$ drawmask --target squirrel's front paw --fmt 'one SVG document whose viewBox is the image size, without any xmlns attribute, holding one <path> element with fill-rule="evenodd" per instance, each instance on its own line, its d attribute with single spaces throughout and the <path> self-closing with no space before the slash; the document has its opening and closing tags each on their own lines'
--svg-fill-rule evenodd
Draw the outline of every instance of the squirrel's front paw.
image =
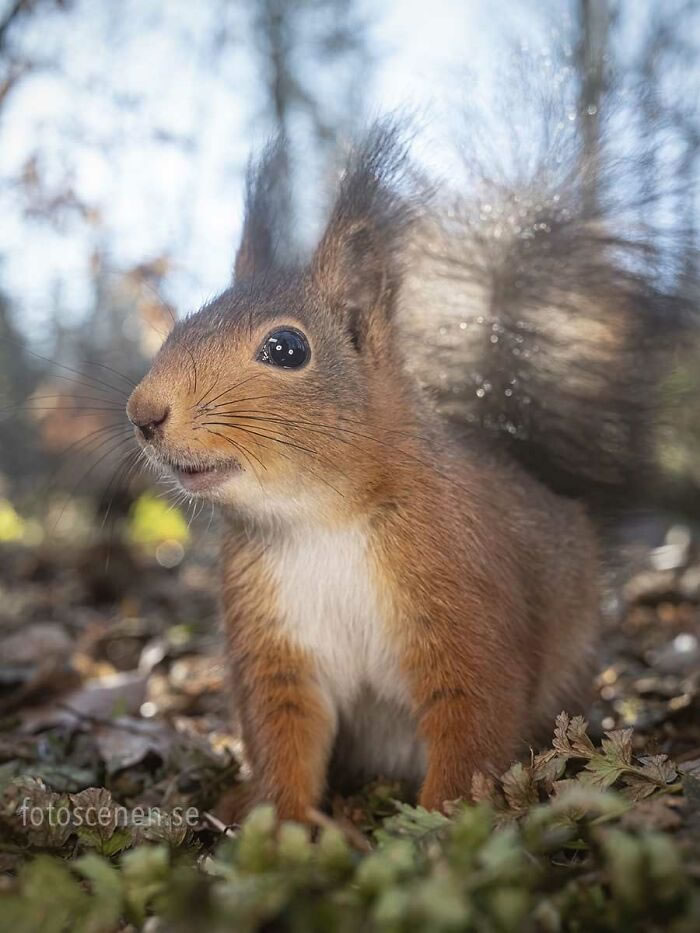
<svg viewBox="0 0 700 933">
<path fill-rule="evenodd" d="M 288 794 L 282 794 L 278 800 L 264 794 L 254 780 L 249 780 L 238 784 L 224 793 L 219 799 L 214 809 L 214 815 L 227 825 L 240 824 L 255 806 L 264 803 L 271 803 L 275 805 L 278 821 L 284 821 L 288 820 L 315 825 L 312 806 L 301 800 L 291 799 Z"/>
</svg>

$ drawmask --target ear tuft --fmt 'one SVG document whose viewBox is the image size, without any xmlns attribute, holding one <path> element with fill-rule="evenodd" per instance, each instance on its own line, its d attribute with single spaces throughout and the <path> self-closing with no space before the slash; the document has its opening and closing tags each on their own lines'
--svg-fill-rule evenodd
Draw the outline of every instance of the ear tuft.
<svg viewBox="0 0 700 933">
<path fill-rule="evenodd" d="M 234 264 L 234 280 L 236 284 L 247 284 L 262 276 L 278 263 L 280 250 L 280 241 L 288 225 L 289 203 L 289 156 L 285 138 L 281 135 L 266 146 L 257 162 L 249 161 L 246 179 L 245 212 L 242 236 Z"/>
<path fill-rule="evenodd" d="M 365 345 L 371 328 L 380 326 L 390 320 L 401 277 L 401 251 L 408 231 L 416 218 L 421 199 L 417 189 L 416 176 L 408 159 L 408 147 L 400 127 L 394 119 L 377 122 L 349 159 L 329 221 L 312 263 L 314 280 L 333 308 L 344 315 L 347 329 L 355 346 L 360 349 Z"/>
</svg>

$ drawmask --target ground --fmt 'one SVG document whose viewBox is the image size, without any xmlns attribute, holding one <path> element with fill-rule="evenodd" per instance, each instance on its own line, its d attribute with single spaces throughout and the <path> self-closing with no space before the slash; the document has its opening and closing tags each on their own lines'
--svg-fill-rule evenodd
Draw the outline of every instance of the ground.
<svg viewBox="0 0 700 933">
<path fill-rule="evenodd" d="M 75 513 L 70 520 L 80 533 L 63 533 L 20 516 L 6 500 L 0 512 L 0 929 L 113 931 L 127 929 L 370 930 L 700 930 L 700 564 L 691 530 L 679 524 L 631 570 L 618 571 L 606 626 L 595 704 L 587 723 L 562 715 L 553 727 L 552 746 L 495 780 L 483 775 L 474 784 L 475 805 L 454 804 L 449 819 L 401 804 L 402 788 L 379 781 L 354 799 L 334 799 L 331 814 L 318 814 L 315 827 L 275 826 L 271 812 L 260 808 L 243 828 L 224 826 L 212 813 L 218 794 L 247 774 L 229 711 L 215 600 L 215 532 L 204 518 L 188 529 L 183 517 L 147 494 L 111 526 L 85 528 Z"/>
</svg>

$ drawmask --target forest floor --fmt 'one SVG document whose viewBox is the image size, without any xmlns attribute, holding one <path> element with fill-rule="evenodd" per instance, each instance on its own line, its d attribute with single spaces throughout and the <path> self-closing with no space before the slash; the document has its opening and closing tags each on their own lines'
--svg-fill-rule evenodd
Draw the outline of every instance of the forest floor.
<svg viewBox="0 0 700 933">
<path fill-rule="evenodd" d="M 551 748 L 510 769 L 501 780 L 484 777 L 475 784 L 478 806 L 455 806 L 450 819 L 401 804 L 402 789 L 380 780 L 355 798 L 337 798 L 314 830 L 290 826 L 277 833 L 263 808 L 242 829 L 224 826 L 213 813 L 219 794 L 247 775 L 240 742 L 230 717 L 222 648 L 216 620 L 215 541 L 205 522 L 189 531 L 181 518 L 145 497 L 115 534 L 95 533 L 78 544 L 27 533 L 16 513 L 0 514 L 0 599 L 0 929 L 93 931 L 194 929 L 387 930 L 698 930 L 700 920 L 700 559 L 687 529 L 676 527 L 619 588 L 617 621 L 607 623 L 594 705 L 587 723 L 560 717 Z M 99 826 L 80 816 L 101 813 Z"/>
</svg>

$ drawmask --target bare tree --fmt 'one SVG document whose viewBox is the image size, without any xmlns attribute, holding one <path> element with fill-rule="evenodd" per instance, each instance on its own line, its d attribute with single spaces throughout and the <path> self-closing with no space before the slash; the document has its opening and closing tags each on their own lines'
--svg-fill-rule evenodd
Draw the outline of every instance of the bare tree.
<svg viewBox="0 0 700 933">
<path fill-rule="evenodd" d="M 588 207 L 591 212 L 595 210 L 598 194 L 602 120 L 605 94 L 607 87 L 607 69 L 606 60 L 611 22 L 608 0 L 577 0 L 578 8 L 580 37 L 576 58 L 579 74 L 579 106 L 582 137 L 582 153 L 586 168 L 587 186 L 585 196 L 588 200 Z"/>
<path fill-rule="evenodd" d="M 291 236 L 292 230 L 298 231 L 300 209 L 298 191 L 301 186 L 308 193 L 303 171 L 295 162 L 300 150 L 310 151 L 321 169 L 335 153 L 339 137 L 347 133 L 358 116 L 362 91 L 368 84 L 371 59 L 368 46 L 367 26 L 352 0 L 253 0 L 253 37 L 263 80 L 263 111 L 269 120 L 271 132 L 281 135 L 287 143 L 286 158 L 280 161 L 280 179 L 278 197 L 280 216 L 279 229 L 288 233 L 280 238 L 286 245 L 299 239 Z"/>
</svg>

